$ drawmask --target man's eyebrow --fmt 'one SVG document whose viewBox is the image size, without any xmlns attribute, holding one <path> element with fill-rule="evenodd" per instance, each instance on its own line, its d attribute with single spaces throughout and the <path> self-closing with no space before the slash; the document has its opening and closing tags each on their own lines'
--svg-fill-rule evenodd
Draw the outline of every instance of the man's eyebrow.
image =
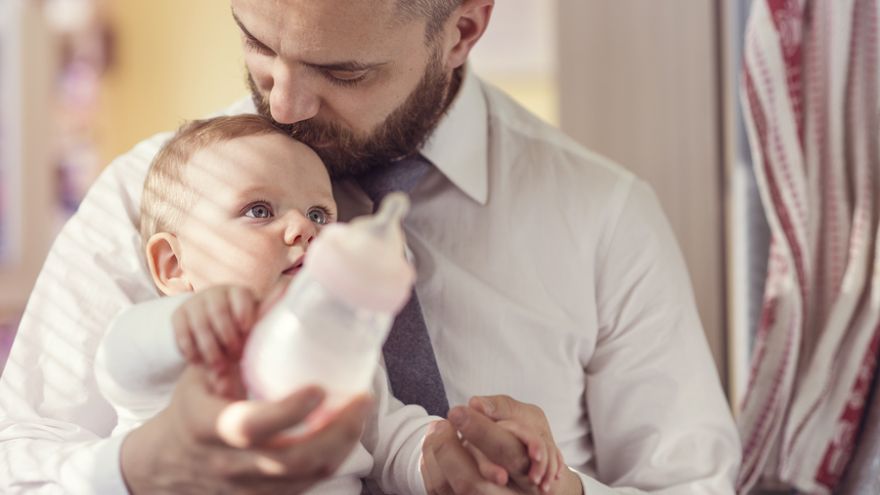
<svg viewBox="0 0 880 495">
<path fill-rule="evenodd" d="M 259 42 L 259 40 L 250 33 L 244 26 L 233 10 L 232 12 L 232 16 L 235 22 L 244 35 L 248 38 L 255 41 Z"/>
<path fill-rule="evenodd" d="M 342 61 L 344 62 L 324 63 L 315 63 L 303 62 L 303 64 L 313 69 L 329 71 L 354 72 L 373 69 L 387 64 L 388 62 L 365 63 L 356 61 Z M 244 26 L 233 10 L 232 15 L 235 22 L 244 35 L 251 40 L 262 45 L 263 43 L 250 33 Z"/>
</svg>

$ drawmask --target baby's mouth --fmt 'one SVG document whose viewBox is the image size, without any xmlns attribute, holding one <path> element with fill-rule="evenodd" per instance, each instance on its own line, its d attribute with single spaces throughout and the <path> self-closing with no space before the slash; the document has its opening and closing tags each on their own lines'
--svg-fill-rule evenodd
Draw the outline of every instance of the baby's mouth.
<svg viewBox="0 0 880 495">
<path fill-rule="evenodd" d="M 302 267 L 303 263 L 303 259 L 301 258 L 293 264 L 282 272 L 282 275 L 293 276 L 299 272 Z"/>
</svg>

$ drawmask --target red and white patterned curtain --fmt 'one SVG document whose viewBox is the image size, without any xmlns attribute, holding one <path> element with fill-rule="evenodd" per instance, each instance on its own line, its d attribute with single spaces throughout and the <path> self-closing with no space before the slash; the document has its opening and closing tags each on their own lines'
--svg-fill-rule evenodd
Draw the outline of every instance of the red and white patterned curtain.
<svg viewBox="0 0 880 495">
<path fill-rule="evenodd" d="M 880 203 L 880 66 L 878 60 L 880 0 L 754 0 L 745 35 L 742 101 L 756 176 L 772 236 L 762 316 L 752 358 L 750 382 L 739 419 L 745 453 L 737 489 L 743 494 L 763 479 L 782 483 L 806 493 L 832 493 L 851 457 L 876 366 L 880 336 L 880 244 L 877 240 Z"/>
</svg>

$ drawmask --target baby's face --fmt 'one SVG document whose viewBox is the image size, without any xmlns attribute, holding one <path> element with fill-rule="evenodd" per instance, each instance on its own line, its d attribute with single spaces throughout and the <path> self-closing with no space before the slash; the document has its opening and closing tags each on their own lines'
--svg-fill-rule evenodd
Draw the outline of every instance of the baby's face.
<svg viewBox="0 0 880 495">
<path fill-rule="evenodd" d="M 212 145 L 195 153 L 186 167 L 185 183 L 192 186 L 198 197 L 191 211 L 185 213 L 178 232 L 181 268 L 195 291 L 214 285 L 223 284 L 243 285 L 251 288 L 261 297 L 283 278 L 293 276 L 300 270 L 307 247 L 323 226 L 336 220 L 336 207 L 328 175 L 323 164 L 315 153 L 303 144 L 274 133 L 240 138 Z"/>
</svg>

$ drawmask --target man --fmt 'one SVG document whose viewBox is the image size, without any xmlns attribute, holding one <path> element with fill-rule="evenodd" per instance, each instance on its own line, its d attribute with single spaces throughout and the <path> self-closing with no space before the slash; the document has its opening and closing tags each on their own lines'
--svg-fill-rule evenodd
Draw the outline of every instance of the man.
<svg viewBox="0 0 880 495">
<path fill-rule="evenodd" d="M 418 271 L 417 293 L 450 406 L 449 422 L 437 423 L 424 442 L 422 464 L 426 487 L 430 493 L 539 493 L 525 478 L 529 457 L 509 427 L 510 420 L 558 446 L 569 469 L 552 488 L 554 493 L 617 493 L 617 488 L 667 493 L 731 493 L 740 447 L 700 327 L 684 265 L 657 201 L 646 186 L 617 166 L 586 151 L 534 117 L 464 68 L 468 54 L 488 26 L 494 0 L 232 0 L 232 12 L 241 29 L 254 106 L 318 151 L 331 170 L 343 219 L 371 211 L 372 205 L 356 178 L 402 157 L 424 156 L 433 166 L 411 191 L 413 207 L 404 227 Z M 94 350 L 112 314 L 131 303 L 155 297 L 138 253 L 134 219 L 145 169 L 166 135 L 142 143 L 108 168 L 60 236 L 37 283 L 0 385 L 0 473 L 6 491 L 59 487 L 67 491 L 198 492 L 300 493 L 338 467 L 359 437 L 361 423 L 369 411 L 368 399 L 358 399 L 296 441 L 278 442 L 275 434 L 301 422 L 321 399 L 320 391 L 307 389 L 275 403 L 229 402 L 207 393 L 202 373 L 188 369 L 166 410 L 124 438 L 103 438 L 112 427 L 112 412 L 96 393 L 90 368 Z M 103 247 L 99 255 L 82 248 L 83 240 Z M 229 111 L 253 110 L 245 103 Z"/>
</svg>

